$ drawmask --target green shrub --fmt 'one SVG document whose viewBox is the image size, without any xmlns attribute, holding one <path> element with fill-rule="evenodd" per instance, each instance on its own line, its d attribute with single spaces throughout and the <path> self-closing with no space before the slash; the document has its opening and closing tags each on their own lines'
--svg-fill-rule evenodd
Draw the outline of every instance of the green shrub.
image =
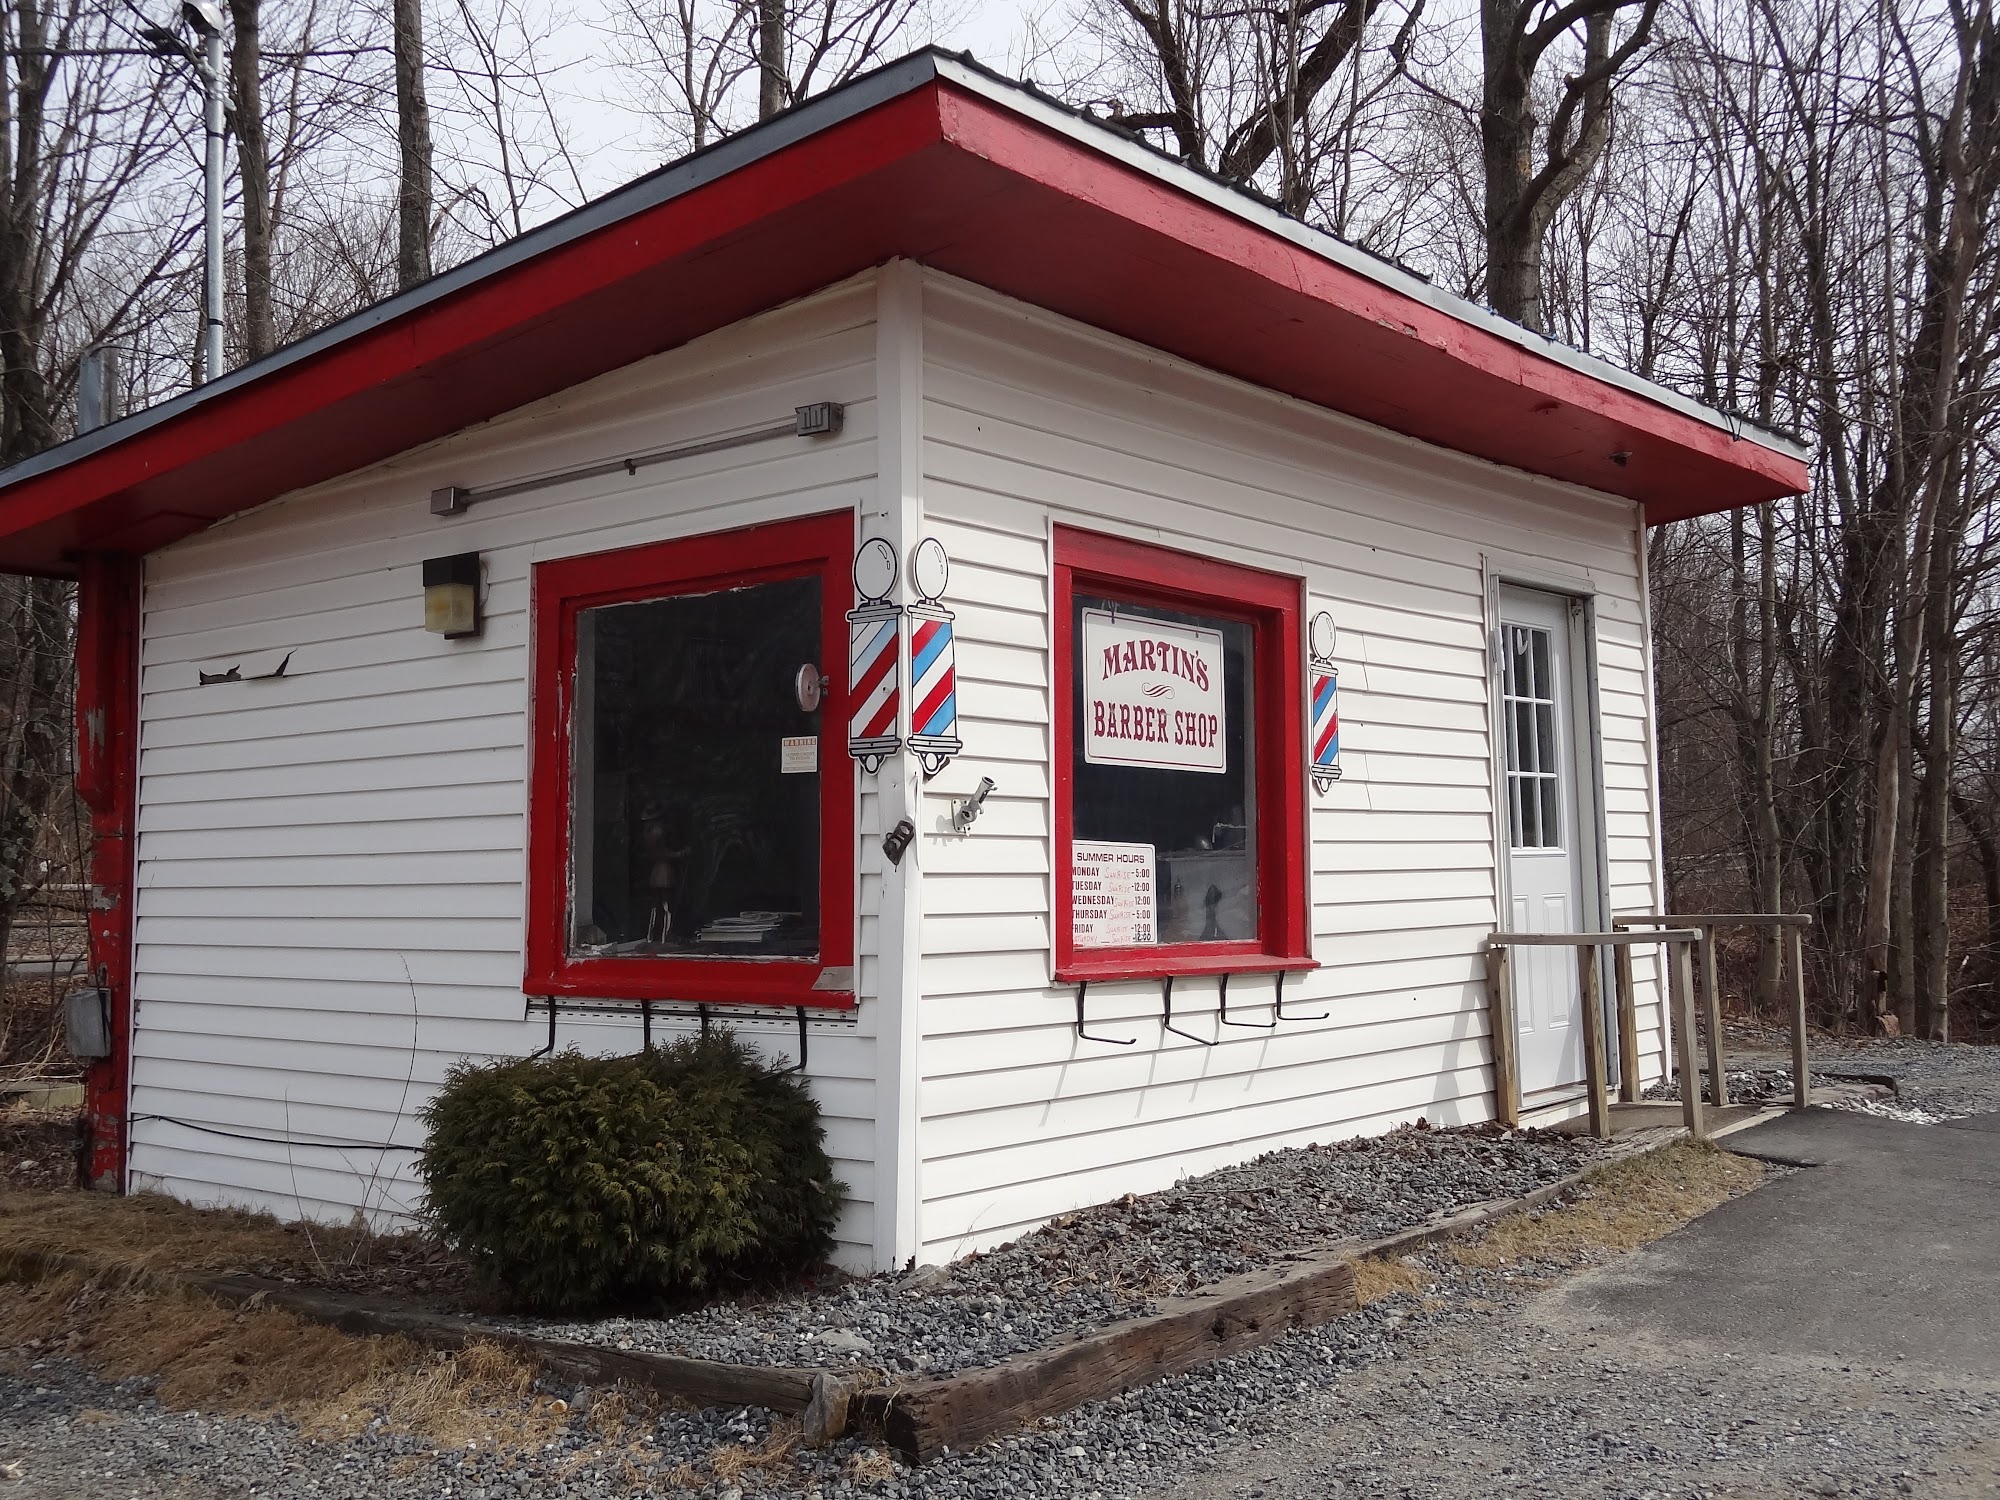
<svg viewBox="0 0 2000 1500">
<path fill-rule="evenodd" d="M 437 1230 L 466 1253 L 489 1286 L 539 1311 L 572 1312 L 618 1303 L 680 1298 L 733 1283 L 797 1273 L 827 1255 L 844 1188 L 834 1180 L 816 1105 L 797 1076 L 771 1072 L 731 1036 L 718 1033 L 627 1058 L 587 1058 L 576 1053 L 454 1068 L 423 1114 L 429 1137 L 418 1166 Z"/>
</svg>

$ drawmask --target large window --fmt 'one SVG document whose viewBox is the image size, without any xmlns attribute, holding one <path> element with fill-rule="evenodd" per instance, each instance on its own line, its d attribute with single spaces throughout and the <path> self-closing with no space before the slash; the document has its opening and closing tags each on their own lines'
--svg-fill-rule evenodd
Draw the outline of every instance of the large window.
<svg viewBox="0 0 2000 1500">
<path fill-rule="evenodd" d="M 776 1004 L 852 1003 L 853 778 L 843 742 L 845 686 L 839 681 L 853 521 L 843 514 L 542 565 L 536 571 L 537 684 L 528 989 L 533 993 Z"/>
<path fill-rule="evenodd" d="M 1062 979 L 1309 967 L 1304 862 L 1302 683 L 1298 581 L 1061 527 L 1057 533 L 1057 968 Z"/>
</svg>

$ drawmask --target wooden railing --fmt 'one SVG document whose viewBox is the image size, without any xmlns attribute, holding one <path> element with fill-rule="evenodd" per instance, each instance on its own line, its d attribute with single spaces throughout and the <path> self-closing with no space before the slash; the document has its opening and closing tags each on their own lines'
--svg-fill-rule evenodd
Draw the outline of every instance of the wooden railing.
<svg viewBox="0 0 2000 1500">
<path fill-rule="evenodd" d="M 1682 1033 L 1683 1077 L 1693 1077 L 1691 948 L 1702 936 L 1694 926 L 1662 925 L 1657 929 L 1575 933 L 1493 933 L 1489 941 L 1488 971 L 1495 1066 L 1496 1113 L 1503 1124 L 1518 1124 L 1522 1100 L 1518 1072 L 1512 950 L 1521 947 L 1574 947 L 1577 951 L 1578 978 L 1583 1004 L 1586 1077 L 1590 1127 L 1595 1136 L 1610 1134 L 1607 1065 L 1598 950 L 1611 946 L 1617 954 L 1621 1098 L 1627 1102 L 1637 1101 L 1639 1086 L 1635 1002 L 1629 949 L 1636 944 L 1661 944 L 1666 947 L 1676 1012 L 1686 1011 L 1688 1022 L 1675 1028 Z M 1684 1119 L 1691 1134 L 1700 1139 L 1706 1136 L 1698 1086 L 1684 1089 Z"/>
<path fill-rule="evenodd" d="M 1803 932 L 1813 921 L 1808 914 L 1732 914 L 1695 915 L 1637 914 L 1613 918 L 1615 929 L 1658 928 L 1695 929 L 1702 956 L 1702 994 L 1712 1101 L 1720 1108 L 1728 1103 L 1717 956 L 1713 938 L 1715 929 L 1729 927 L 1775 928 L 1788 937 L 1791 986 L 1789 1026 L 1793 1066 L 1794 1108 L 1807 1109 L 1810 1096 L 1803 948 Z M 1692 1046 L 1683 1047 L 1682 1084 L 1683 1094 L 1699 1093 L 1699 1078 L 1692 1070 Z M 1685 1019 L 1676 1012 L 1676 1031 L 1692 1034 L 1692 1011 Z M 1629 985 L 1629 975 L 1621 974 L 1621 984 Z"/>
</svg>

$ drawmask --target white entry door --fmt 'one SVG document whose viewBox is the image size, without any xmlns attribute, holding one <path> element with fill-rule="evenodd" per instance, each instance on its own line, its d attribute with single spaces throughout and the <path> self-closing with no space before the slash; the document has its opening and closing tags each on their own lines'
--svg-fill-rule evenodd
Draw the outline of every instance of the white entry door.
<svg viewBox="0 0 2000 1500">
<path fill-rule="evenodd" d="M 1501 694 L 1506 833 L 1512 931 L 1562 932 L 1583 930 L 1583 865 L 1573 726 L 1570 603 L 1557 595 L 1507 587 L 1500 590 Z M 1567 947 L 1520 947 L 1513 951 L 1519 1082 L 1524 1102 L 1532 1105 L 1581 1086 L 1586 1076 L 1575 949 Z"/>
</svg>

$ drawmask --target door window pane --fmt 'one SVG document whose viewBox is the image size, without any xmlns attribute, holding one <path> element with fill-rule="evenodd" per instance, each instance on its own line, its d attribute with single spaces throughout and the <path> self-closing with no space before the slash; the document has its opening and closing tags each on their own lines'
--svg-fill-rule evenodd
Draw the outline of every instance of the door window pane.
<svg viewBox="0 0 2000 1500">
<path fill-rule="evenodd" d="M 1072 600 L 1072 902 L 1072 937 L 1078 948 L 1255 940 L 1259 935 L 1252 626 L 1244 622 L 1079 594 Z M 1150 885 L 1150 923 L 1135 909 Z"/>
<path fill-rule="evenodd" d="M 571 956 L 696 955 L 706 958 L 816 955 L 819 948 L 820 713 L 801 710 L 796 684 L 801 666 L 821 662 L 821 583 L 813 577 L 590 608 L 577 616 L 570 945 Z"/>
<path fill-rule="evenodd" d="M 1562 846 L 1560 743 L 1557 730 L 1552 633 L 1545 628 L 1511 625 L 1503 629 L 1502 708 L 1510 832 L 1514 849 L 1556 849 Z"/>
</svg>

